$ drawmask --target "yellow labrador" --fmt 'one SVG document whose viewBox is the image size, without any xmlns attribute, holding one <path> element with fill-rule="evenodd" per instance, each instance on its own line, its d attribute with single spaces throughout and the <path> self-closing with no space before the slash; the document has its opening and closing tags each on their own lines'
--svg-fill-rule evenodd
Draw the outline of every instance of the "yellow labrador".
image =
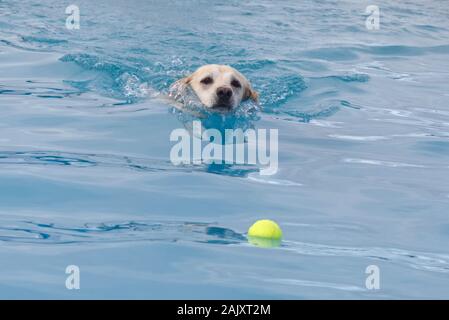
<svg viewBox="0 0 449 320">
<path fill-rule="evenodd" d="M 183 90 L 188 86 L 193 90 L 203 105 L 214 110 L 223 111 L 229 111 L 237 107 L 243 100 L 251 99 L 257 103 L 258 101 L 258 93 L 254 91 L 249 82 L 240 72 L 229 66 L 212 64 L 202 66 L 189 76 L 179 80 L 173 84 L 172 88 L 179 92 Z"/>
</svg>

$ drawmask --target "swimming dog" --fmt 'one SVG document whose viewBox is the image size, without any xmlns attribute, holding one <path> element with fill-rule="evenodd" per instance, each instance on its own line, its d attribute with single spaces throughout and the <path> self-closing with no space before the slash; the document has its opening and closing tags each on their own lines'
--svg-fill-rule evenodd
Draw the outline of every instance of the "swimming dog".
<svg viewBox="0 0 449 320">
<path fill-rule="evenodd" d="M 190 75 L 175 82 L 171 87 L 173 92 L 182 92 L 188 87 L 190 87 L 204 106 L 214 111 L 230 111 L 234 109 L 243 101 L 250 99 L 257 103 L 258 101 L 258 93 L 252 87 L 249 81 L 238 71 L 230 66 L 224 65 L 211 64 L 202 66 Z"/>
</svg>

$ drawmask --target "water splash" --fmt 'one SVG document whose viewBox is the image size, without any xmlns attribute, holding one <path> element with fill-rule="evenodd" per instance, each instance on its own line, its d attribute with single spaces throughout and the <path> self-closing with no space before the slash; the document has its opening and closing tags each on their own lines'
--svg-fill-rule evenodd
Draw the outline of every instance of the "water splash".
<svg viewBox="0 0 449 320">
<path fill-rule="evenodd" d="M 193 121 L 201 121 L 203 129 L 217 129 L 224 137 L 225 129 L 239 129 L 246 130 L 254 127 L 253 122 L 259 119 L 258 113 L 259 109 L 258 105 L 249 100 L 241 103 L 238 107 L 230 111 L 222 112 L 206 108 L 202 105 L 198 98 L 191 88 L 179 82 L 175 82 L 171 87 L 169 91 L 169 95 L 175 102 L 176 106 L 172 108 L 172 111 L 183 124 L 189 129 Z"/>
</svg>

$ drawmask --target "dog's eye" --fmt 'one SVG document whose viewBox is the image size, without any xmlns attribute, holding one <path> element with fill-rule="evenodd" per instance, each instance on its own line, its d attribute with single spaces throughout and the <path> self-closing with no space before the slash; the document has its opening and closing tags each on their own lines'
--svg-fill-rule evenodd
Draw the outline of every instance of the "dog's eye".
<svg viewBox="0 0 449 320">
<path fill-rule="evenodd" d="M 232 86 L 238 88 L 242 87 L 241 86 L 241 83 L 237 80 L 233 80 L 231 83 Z"/>
<path fill-rule="evenodd" d="M 212 83 L 213 81 L 214 80 L 210 77 L 207 77 L 203 79 L 200 81 L 201 83 L 207 85 Z"/>
</svg>

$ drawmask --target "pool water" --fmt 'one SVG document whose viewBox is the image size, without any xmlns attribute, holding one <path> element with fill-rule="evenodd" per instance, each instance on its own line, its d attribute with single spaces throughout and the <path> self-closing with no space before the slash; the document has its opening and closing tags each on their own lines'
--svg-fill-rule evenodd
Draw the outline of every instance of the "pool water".
<svg viewBox="0 0 449 320">
<path fill-rule="evenodd" d="M 375 1 L 380 9 L 379 30 L 368 30 L 365 24 L 369 1 L 200 1 L 138 1 L 75 1 L 80 11 L 80 29 L 66 29 L 66 2 L 2 0 L 0 10 L 0 298 L 175 298 L 332 299 L 449 298 L 449 13 L 448 1 Z M 187 124 L 161 96 L 166 95 L 172 83 L 205 63 L 229 64 L 246 75 L 260 95 L 260 109 L 256 115 L 244 114 L 233 125 L 279 130 L 279 170 L 274 176 L 259 175 L 260 166 L 174 165 L 170 162 L 170 132 Z M 283 229 L 284 237 L 281 247 L 261 249 L 247 242 L 246 231 L 254 221 L 265 218 L 276 220 Z M 80 290 L 66 289 L 67 265 L 80 267 Z M 378 266 L 380 289 L 367 288 L 367 266 Z"/>
</svg>

